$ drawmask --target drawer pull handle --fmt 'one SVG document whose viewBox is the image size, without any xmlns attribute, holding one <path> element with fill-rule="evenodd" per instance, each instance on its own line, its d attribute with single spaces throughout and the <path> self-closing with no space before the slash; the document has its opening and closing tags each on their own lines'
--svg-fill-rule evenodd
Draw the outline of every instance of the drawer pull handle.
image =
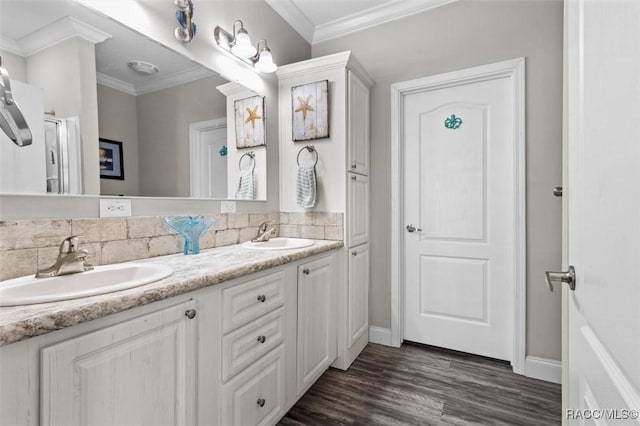
<svg viewBox="0 0 640 426">
<path fill-rule="evenodd" d="M 356 169 L 357 168 L 357 164 L 356 163 L 352 163 L 351 166 L 352 169 Z"/>
<path fill-rule="evenodd" d="M 266 402 L 267 401 L 263 398 L 259 398 L 257 401 L 257 405 L 261 407 L 265 407 L 264 406 Z"/>
<path fill-rule="evenodd" d="M 307 268 L 306 268 L 302 270 L 303 274 L 308 275 L 310 274 L 310 270 Z"/>
<path fill-rule="evenodd" d="M 357 181 L 357 177 L 353 175 L 352 174 L 351 179 L 355 181 L 356 179 Z"/>
<path fill-rule="evenodd" d="M 189 309 L 185 311 L 185 316 L 190 319 L 191 319 L 195 318 L 196 314 L 196 310 L 194 309 Z"/>
<path fill-rule="evenodd" d="M 257 339 L 258 342 L 262 344 L 265 343 L 266 339 L 266 336 L 258 336 Z"/>
<path fill-rule="evenodd" d="M 353 256 L 357 256 L 358 252 L 357 254 L 357 251 L 352 251 L 351 254 Z"/>
<path fill-rule="evenodd" d="M 266 300 L 266 296 L 264 295 L 259 295 L 257 298 L 258 301 L 262 303 L 264 303 Z"/>
</svg>

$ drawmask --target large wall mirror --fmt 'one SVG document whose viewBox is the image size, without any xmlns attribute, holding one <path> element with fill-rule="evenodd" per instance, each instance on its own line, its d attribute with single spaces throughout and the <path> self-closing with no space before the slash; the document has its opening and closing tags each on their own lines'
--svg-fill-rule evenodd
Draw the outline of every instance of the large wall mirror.
<svg viewBox="0 0 640 426">
<path fill-rule="evenodd" d="M 12 91 L 32 132 L 33 144 L 21 148 L 0 132 L 0 193 L 108 195 L 266 200 L 267 172 L 265 117 L 263 99 L 253 92 L 116 22 L 73 2 L 2 0 L 0 23 L 0 53 L 11 80 Z"/>
</svg>

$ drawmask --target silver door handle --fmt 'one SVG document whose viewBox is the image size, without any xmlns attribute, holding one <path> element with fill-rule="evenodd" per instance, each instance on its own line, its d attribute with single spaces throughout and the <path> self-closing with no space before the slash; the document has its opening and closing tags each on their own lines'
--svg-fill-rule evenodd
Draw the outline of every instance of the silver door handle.
<svg viewBox="0 0 640 426">
<path fill-rule="evenodd" d="M 545 280 L 548 287 L 550 291 L 554 292 L 553 282 L 564 283 L 568 283 L 570 290 L 575 290 L 576 284 L 576 277 L 575 268 L 570 265 L 568 271 L 564 272 L 551 272 L 549 271 L 545 272 Z"/>
<path fill-rule="evenodd" d="M 423 231 L 422 230 L 421 228 L 416 228 L 414 225 L 410 224 L 406 226 L 406 230 L 411 233 L 415 232 L 417 230 L 419 232 Z"/>
</svg>

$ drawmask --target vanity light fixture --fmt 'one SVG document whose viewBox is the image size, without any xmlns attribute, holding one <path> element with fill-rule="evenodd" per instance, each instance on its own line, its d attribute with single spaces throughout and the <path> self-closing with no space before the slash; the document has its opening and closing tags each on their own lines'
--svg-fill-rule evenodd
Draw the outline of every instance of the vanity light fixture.
<svg viewBox="0 0 640 426">
<path fill-rule="evenodd" d="M 274 61 L 266 40 L 261 39 L 254 48 L 247 31 L 244 27 L 242 21 L 236 20 L 233 24 L 233 35 L 219 26 L 214 29 L 214 38 L 219 47 L 246 63 L 254 67 L 259 71 L 263 73 L 271 73 L 276 71 L 277 67 Z"/>
<path fill-rule="evenodd" d="M 148 76 L 158 72 L 159 68 L 155 65 L 151 63 L 143 61 L 131 61 L 127 64 L 132 70 L 141 75 Z"/>
</svg>

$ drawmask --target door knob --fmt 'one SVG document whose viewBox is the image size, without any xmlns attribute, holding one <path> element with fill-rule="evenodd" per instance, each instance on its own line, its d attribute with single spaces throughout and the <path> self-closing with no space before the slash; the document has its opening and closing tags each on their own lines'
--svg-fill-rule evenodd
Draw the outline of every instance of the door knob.
<svg viewBox="0 0 640 426">
<path fill-rule="evenodd" d="M 551 272 L 549 271 L 545 272 L 545 280 L 548 287 L 550 291 L 554 292 L 553 282 L 566 283 L 568 284 L 571 290 L 575 290 L 576 282 L 576 277 L 575 268 L 570 265 L 568 271 L 564 272 Z"/>
<path fill-rule="evenodd" d="M 406 226 L 406 230 L 411 233 L 415 232 L 417 230 L 419 232 L 423 230 L 420 228 L 416 228 L 414 225 L 410 224 Z"/>
</svg>

